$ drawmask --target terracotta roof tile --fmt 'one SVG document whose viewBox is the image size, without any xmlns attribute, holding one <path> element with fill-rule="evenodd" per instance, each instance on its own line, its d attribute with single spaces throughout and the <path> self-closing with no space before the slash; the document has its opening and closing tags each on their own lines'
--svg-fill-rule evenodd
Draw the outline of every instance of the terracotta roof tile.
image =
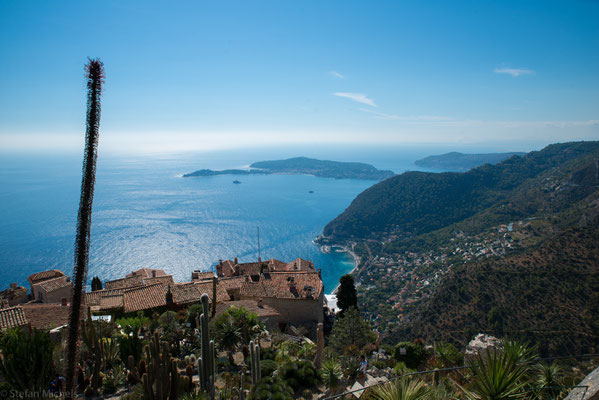
<svg viewBox="0 0 599 400">
<path fill-rule="evenodd" d="M 229 290 L 240 289 L 242 285 L 246 282 L 246 277 L 244 276 L 236 276 L 238 277 L 222 278 L 218 278 L 217 285 L 222 287 L 227 290 Z"/>
<path fill-rule="evenodd" d="M 124 298 L 123 294 L 116 294 L 112 295 L 107 295 L 101 296 L 99 306 L 101 310 L 105 310 L 118 308 L 122 308 L 123 306 L 123 298 Z"/>
<path fill-rule="evenodd" d="M 143 286 L 127 289 L 123 292 L 123 308 L 125 313 L 133 312 L 164 306 L 166 305 L 166 299 L 165 297 L 168 289 L 166 285 L 158 284 L 153 285 Z"/>
<path fill-rule="evenodd" d="M 146 285 L 150 285 L 152 284 L 159 283 L 169 285 L 169 284 L 173 286 L 174 282 L 172 275 L 162 275 L 164 276 L 159 276 L 147 278 L 142 279 Z"/>
<path fill-rule="evenodd" d="M 30 283 L 32 284 L 37 283 L 42 281 L 56 278 L 61 276 L 65 276 L 65 275 L 62 271 L 55 269 L 52 270 L 44 271 L 32 274 L 27 278 Z"/>
<path fill-rule="evenodd" d="M 173 296 L 173 302 L 180 305 L 190 304 L 200 302 L 201 294 L 193 283 L 186 283 L 184 284 L 179 284 L 171 287 L 171 291 Z"/>
<path fill-rule="evenodd" d="M 265 297 L 291 299 L 317 299 L 323 291 L 323 283 L 317 272 L 273 272 L 261 275 L 259 282 L 245 282 L 241 289 L 241 297 L 255 297 L 253 298 Z"/>
<path fill-rule="evenodd" d="M 125 289 L 114 289 L 110 290 L 101 290 L 89 292 L 85 292 L 84 301 L 87 306 L 100 306 L 100 298 L 104 296 L 118 295 L 122 295 Z"/>
<path fill-rule="evenodd" d="M 192 274 L 192 281 L 196 281 L 209 280 L 213 279 L 214 276 L 215 278 L 215 275 L 213 271 L 193 271 Z"/>
<path fill-rule="evenodd" d="M 126 275 L 126 278 L 130 278 L 135 276 L 139 276 L 143 278 L 149 278 L 153 277 L 153 272 L 155 277 L 164 276 L 166 275 L 165 271 L 160 269 L 144 268 L 140 269 L 132 272 Z"/>
<path fill-rule="evenodd" d="M 29 303 L 22 306 L 24 312 L 32 328 L 47 330 L 70 324 L 70 305 L 66 306 L 62 306 L 61 304 L 53 304 Z M 87 319 L 87 312 L 86 307 L 81 307 L 81 320 Z"/>
<path fill-rule="evenodd" d="M 69 277 L 63 276 L 39 282 L 37 285 L 41 288 L 47 293 L 49 293 L 63 288 L 68 286 L 72 286 L 72 284 Z"/>
<path fill-rule="evenodd" d="M 194 285 L 197 291 L 201 294 L 205 293 L 209 295 L 211 303 L 212 302 L 213 290 L 213 286 L 212 281 L 206 281 L 202 282 L 195 282 Z M 217 303 L 228 301 L 230 300 L 230 297 L 225 289 L 217 284 L 216 289 L 216 299 Z"/>
<path fill-rule="evenodd" d="M 12 307 L 0 309 L 0 330 L 2 330 L 29 325 L 25 314 L 21 306 L 15 306 L 17 307 Z"/>
<path fill-rule="evenodd" d="M 288 271 L 293 271 L 297 270 L 302 271 L 310 271 L 314 272 L 315 270 L 314 264 L 310 261 L 302 259 L 303 258 L 299 258 L 287 264 L 286 263 L 285 269 Z"/>
<path fill-rule="evenodd" d="M 105 289 L 124 289 L 131 288 L 143 285 L 143 278 L 140 276 L 135 276 L 133 277 L 123 278 L 105 282 Z"/>
</svg>

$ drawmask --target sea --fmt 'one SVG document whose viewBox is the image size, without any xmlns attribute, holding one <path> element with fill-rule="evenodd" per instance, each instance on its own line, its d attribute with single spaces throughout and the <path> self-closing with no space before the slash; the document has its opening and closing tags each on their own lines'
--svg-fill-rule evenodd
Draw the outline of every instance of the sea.
<svg viewBox="0 0 599 400">
<path fill-rule="evenodd" d="M 122 277 L 133 270 L 145 267 L 163 269 L 179 282 L 190 281 L 192 270 L 210 270 L 222 259 L 238 258 L 242 262 L 273 258 L 288 262 L 300 257 L 312 261 L 321 270 L 326 293 L 330 293 L 336 286 L 340 277 L 354 268 L 354 260 L 348 253 L 337 251 L 326 253 L 312 241 L 322 232 L 325 225 L 346 209 L 357 195 L 378 182 L 368 180 L 323 178 L 307 175 L 283 175 L 223 176 L 183 178 L 182 174 L 205 168 L 215 169 L 242 168 L 256 161 L 303 156 L 342 161 L 359 161 L 399 173 L 409 170 L 427 170 L 415 166 L 414 161 L 425 156 L 463 149 L 452 147 L 410 146 L 382 147 L 332 146 L 296 146 L 195 152 L 138 154 L 104 154 L 100 145 L 93 208 L 88 284 L 95 275 L 104 281 Z M 27 277 L 32 273 L 55 268 L 72 275 L 76 221 L 80 192 L 82 155 L 78 154 L 36 153 L 7 153 L 0 150 L 0 291 L 15 282 L 28 288 Z"/>
</svg>

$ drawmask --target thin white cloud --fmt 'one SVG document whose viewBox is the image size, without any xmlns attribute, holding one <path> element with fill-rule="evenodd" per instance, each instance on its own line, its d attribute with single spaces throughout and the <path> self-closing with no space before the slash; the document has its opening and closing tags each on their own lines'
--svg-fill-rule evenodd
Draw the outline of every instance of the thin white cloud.
<svg viewBox="0 0 599 400">
<path fill-rule="evenodd" d="M 377 106 L 374 101 L 375 100 L 370 99 L 367 95 L 360 93 L 338 92 L 332 94 L 336 96 L 350 99 L 351 100 L 364 104 L 375 107 L 377 107 Z"/>
<path fill-rule="evenodd" d="M 522 75 L 531 75 L 535 73 L 535 71 L 530 69 L 522 68 L 496 68 L 495 67 L 494 72 L 500 74 L 507 74 L 512 76 L 513 77 L 518 77 Z"/>
<path fill-rule="evenodd" d="M 332 71 L 329 71 L 329 74 L 334 77 L 340 79 L 345 79 L 345 76 L 338 72 L 334 70 L 330 70 Z"/>
</svg>

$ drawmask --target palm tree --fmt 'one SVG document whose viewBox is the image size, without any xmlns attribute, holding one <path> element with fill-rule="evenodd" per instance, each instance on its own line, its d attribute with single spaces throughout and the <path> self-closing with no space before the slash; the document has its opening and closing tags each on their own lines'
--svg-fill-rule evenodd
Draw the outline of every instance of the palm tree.
<svg viewBox="0 0 599 400">
<path fill-rule="evenodd" d="M 86 131 L 80 203 L 78 214 L 76 239 L 75 246 L 74 285 L 72 298 L 69 331 L 67 346 L 66 382 L 66 394 L 69 398 L 73 394 L 74 380 L 78 348 L 81 308 L 84 285 L 86 279 L 89 256 L 89 249 L 92 207 L 94 190 L 100 118 L 100 102 L 102 87 L 104 80 L 104 70 L 103 63 L 98 59 L 90 59 L 85 67 L 87 83 L 87 108 Z"/>
<path fill-rule="evenodd" d="M 389 382 L 381 386 L 376 387 L 373 392 L 372 398 L 376 400 L 416 400 L 427 399 L 431 391 L 430 389 L 423 381 L 404 377 L 394 382 Z"/>
</svg>

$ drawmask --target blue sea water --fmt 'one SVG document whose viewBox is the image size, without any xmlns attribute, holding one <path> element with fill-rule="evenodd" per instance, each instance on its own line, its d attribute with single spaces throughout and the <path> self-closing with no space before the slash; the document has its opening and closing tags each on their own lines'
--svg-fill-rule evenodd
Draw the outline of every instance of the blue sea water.
<svg viewBox="0 0 599 400">
<path fill-rule="evenodd" d="M 143 267 L 161 268 L 172 274 L 176 281 L 189 281 L 192 269 L 211 269 L 219 260 L 237 257 L 242 261 L 252 261 L 258 258 L 257 227 L 260 228 L 261 257 L 289 261 L 301 257 L 312 261 L 321 269 L 326 292 L 333 291 L 340 276 L 354 268 L 353 259 L 346 253 L 325 254 L 312 241 L 328 222 L 344 210 L 359 193 L 377 182 L 348 179 L 337 180 L 304 175 L 226 176 L 182 178 L 182 174 L 202 168 L 222 169 L 243 167 L 255 161 L 303 155 L 327 159 L 368 162 L 382 169 L 391 169 L 398 173 L 415 168 L 413 161 L 424 156 L 452 150 L 424 148 L 415 149 L 313 148 L 273 149 L 131 156 L 99 156 L 93 211 L 88 281 L 95 275 L 105 280 L 118 278 L 135 269 Z M 0 161 L 0 290 L 15 282 L 28 287 L 26 277 L 41 270 L 57 268 L 70 275 L 73 264 L 73 251 L 81 175 L 81 157 L 77 155 L 2 154 Z M 232 184 L 237 178 L 242 184 Z"/>
</svg>

